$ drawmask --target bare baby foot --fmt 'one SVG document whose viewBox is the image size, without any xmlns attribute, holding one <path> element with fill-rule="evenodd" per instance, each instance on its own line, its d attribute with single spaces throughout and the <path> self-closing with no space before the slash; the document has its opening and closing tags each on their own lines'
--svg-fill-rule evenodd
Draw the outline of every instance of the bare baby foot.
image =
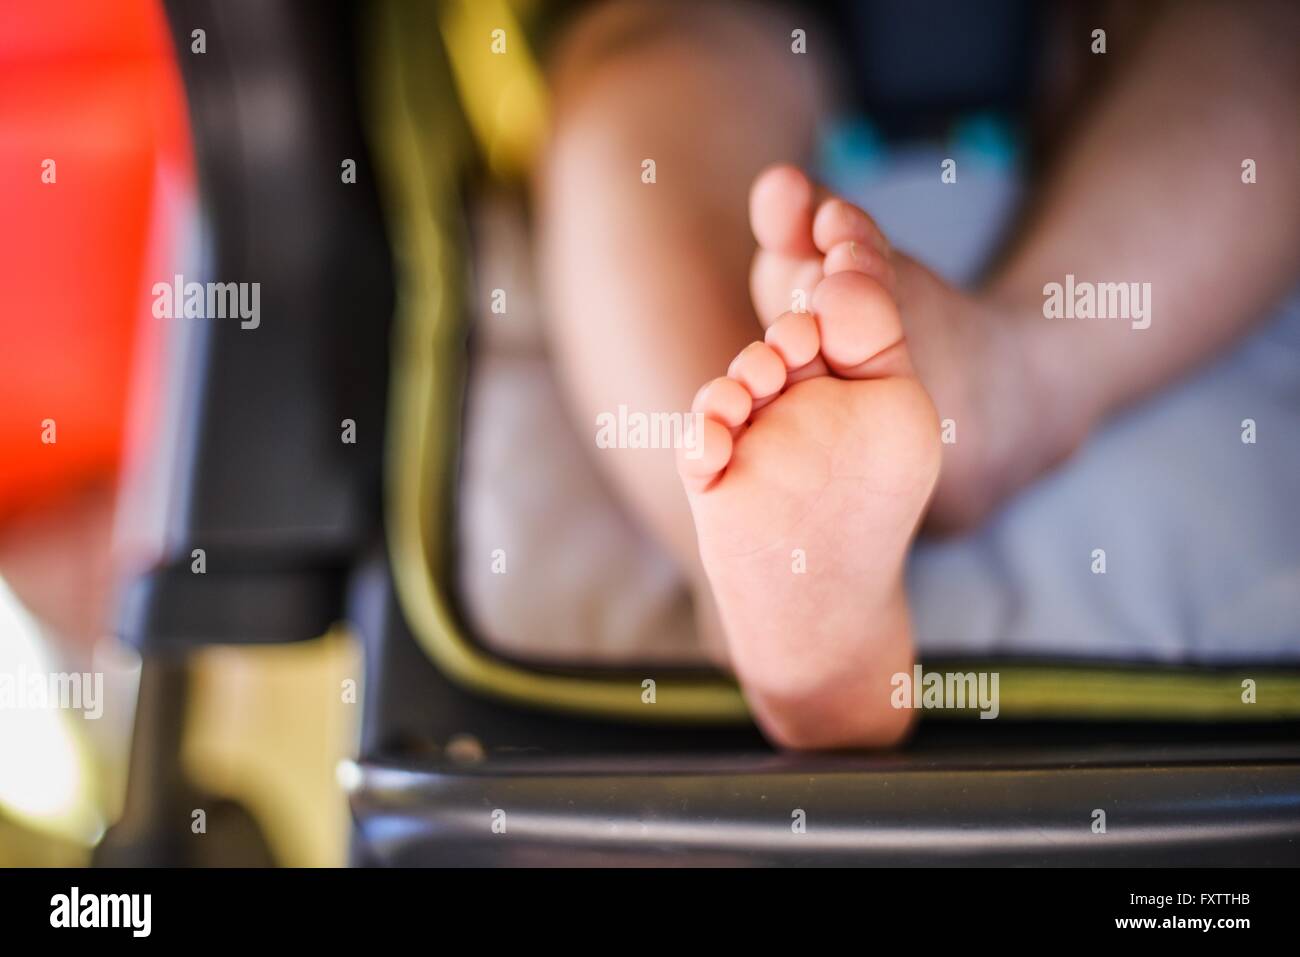
<svg viewBox="0 0 1300 957">
<path fill-rule="evenodd" d="M 765 327 L 789 310 L 807 310 L 807 298 L 822 277 L 853 270 L 877 280 L 897 301 L 910 354 L 940 417 L 944 452 L 942 472 L 925 520 L 928 528 L 941 531 L 967 530 L 979 524 L 1009 495 L 1072 450 L 1081 438 L 1067 416 L 1056 414 L 1034 396 L 1049 392 L 1033 375 L 1020 316 L 982 296 L 952 286 L 916 260 L 894 249 L 870 216 L 857 207 L 816 187 L 797 167 L 779 164 L 759 174 L 750 193 L 750 218 L 758 245 L 749 282 L 756 312 Z"/>
<path fill-rule="evenodd" d="M 787 312 L 769 326 L 764 341 L 753 343 L 737 356 L 725 376 L 706 384 L 697 395 L 693 410 L 704 415 L 702 455 L 679 457 L 679 467 L 694 516 L 701 555 L 726 632 L 732 664 L 761 725 L 776 742 L 789 747 L 879 746 L 898 740 L 907 730 L 911 713 L 890 707 L 891 676 L 912 667 L 913 653 L 903 579 L 904 559 L 940 470 L 939 428 L 933 405 L 912 370 L 897 307 L 886 283 L 867 272 L 847 269 L 822 278 L 811 295 L 811 313 Z"/>
</svg>

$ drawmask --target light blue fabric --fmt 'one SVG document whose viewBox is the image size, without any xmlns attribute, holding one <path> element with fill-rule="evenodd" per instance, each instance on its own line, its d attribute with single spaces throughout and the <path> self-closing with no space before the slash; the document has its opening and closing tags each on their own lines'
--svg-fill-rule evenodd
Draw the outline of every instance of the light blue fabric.
<svg viewBox="0 0 1300 957">
<path fill-rule="evenodd" d="M 1068 464 L 1020 495 L 979 532 L 958 540 L 920 543 L 909 568 L 909 586 L 922 653 L 979 653 L 1191 663 L 1300 662 L 1300 339 L 1300 293 L 1265 326 L 1203 372 L 1125 414 L 1094 437 Z M 844 166 L 827 172 L 831 184 L 867 208 L 899 247 L 914 253 L 959 284 L 975 276 L 1008 224 L 1019 197 L 1013 165 L 957 158 L 957 185 L 940 182 L 940 163 L 956 149 L 940 147 L 894 152 L 863 179 Z M 1093 574 L 1093 549 L 1105 549 L 1106 574 Z M 1242 443 L 1244 419 L 1256 422 L 1257 443 Z M 1160 314 L 1157 301 L 1154 322 L 1177 320 Z"/>
</svg>

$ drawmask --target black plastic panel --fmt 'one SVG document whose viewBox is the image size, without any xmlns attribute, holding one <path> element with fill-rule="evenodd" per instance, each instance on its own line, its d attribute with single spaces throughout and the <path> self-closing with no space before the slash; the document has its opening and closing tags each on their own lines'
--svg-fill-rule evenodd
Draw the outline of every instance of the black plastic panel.
<svg viewBox="0 0 1300 957">
<path fill-rule="evenodd" d="M 140 528 L 161 529 L 152 566 L 127 585 L 119 624 L 124 638 L 150 651 L 211 642 L 282 641 L 315 637 L 342 613 L 344 571 L 378 535 L 389 326 L 393 305 L 392 276 L 374 181 L 362 138 L 356 90 L 356 10 L 346 2 L 297 3 L 286 0 L 172 0 L 166 5 L 186 90 L 199 177 L 202 275 L 185 275 L 186 280 L 260 283 L 260 323 L 245 329 L 237 319 L 170 319 L 173 345 L 168 351 L 172 389 L 161 398 L 174 434 L 158 437 L 155 467 L 166 487 L 144 504 L 158 513 L 128 517 Z M 343 183 L 341 165 L 346 158 L 357 163 L 356 183 Z M 191 573 L 192 550 L 205 550 L 205 574 Z M 206 53 L 191 52 L 194 29 L 206 31 Z M 356 443 L 341 441 L 343 419 L 356 422 Z"/>
</svg>

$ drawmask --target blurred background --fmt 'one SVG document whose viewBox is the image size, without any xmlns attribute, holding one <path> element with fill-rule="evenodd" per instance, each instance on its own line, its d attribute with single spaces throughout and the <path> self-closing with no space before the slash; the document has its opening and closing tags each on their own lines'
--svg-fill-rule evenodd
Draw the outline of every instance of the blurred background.
<svg viewBox="0 0 1300 957">
<path fill-rule="evenodd" d="M 82 673 L 103 675 L 103 714 L 93 719 L 68 709 L 0 708 L 0 866 L 85 863 L 123 807 L 141 667 L 140 654 L 120 641 L 114 617 L 126 569 L 138 569 L 146 521 L 124 515 L 118 494 L 158 451 L 155 442 L 166 429 L 159 385 L 179 346 L 163 322 L 151 321 L 152 284 L 193 264 L 201 222 L 189 115 L 172 32 L 158 0 L 21 2 L 0 9 L 0 168 L 5 228 L 0 246 L 0 670 L 8 674 Z M 333 773 L 356 733 L 355 709 L 336 706 L 342 680 L 358 678 L 356 650 L 342 632 L 298 645 L 212 652 L 195 658 L 188 699 L 177 708 L 187 730 L 179 752 L 217 832 L 224 797 L 255 807 L 275 860 L 300 866 L 343 862 L 347 813 Z M 265 851 L 254 842 L 231 859 L 254 861 Z"/>
<path fill-rule="evenodd" d="M 0 675 L 103 675 L 102 716 L 68 708 L 0 707 L 0 866 L 109 863 L 340 865 L 349 861 L 410 860 L 403 835 L 455 830 L 373 767 L 473 767 L 501 756 L 705 750 L 767 754 L 734 686 L 716 672 L 697 638 L 688 589 L 666 551 L 632 520 L 571 423 L 547 344 L 533 263 L 528 185 L 548 126 L 545 51 L 594 4 L 490 1 L 7 0 L 0 12 Z M 1239 714 L 1243 675 L 1267 688 L 1250 733 L 1272 742 L 1293 734 L 1300 706 L 1296 612 L 1300 541 L 1267 504 L 1300 465 L 1300 442 L 1234 470 L 1241 404 L 1292 424 L 1300 401 L 1300 298 L 1292 297 L 1272 322 L 1192 385 L 1139 409 L 1060 474 L 974 535 L 921 545 L 909 570 L 922 649 L 936 658 L 1000 662 L 1005 714 L 1014 721 L 1153 721 L 1170 742 L 1202 741 Z M 837 64 L 879 94 L 827 120 L 818 135 L 816 172 L 871 211 L 892 238 L 959 285 L 979 276 L 1012 227 L 1044 134 L 1057 121 L 1022 84 L 1047 62 L 1078 78 L 1058 39 L 1084 5 L 974 4 L 792 3 L 803 24 L 871 22 L 899 40 Z M 153 283 L 174 277 L 260 283 L 262 323 L 155 318 Z M 1222 528 L 1244 529 L 1265 562 L 1257 577 L 1223 574 Z M 1127 577 L 1099 582 L 1071 564 L 1101 538 L 1130 555 Z M 691 730 L 642 729 L 641 682 L 649 669 L 659 678 L 663 716 Z M 1225 426 L 1211 469 L 1191 454 L 1207 419 Z M 934 173 L 946 156 L 961 164 L 963 190 L 947 190 Z M 1016 744 L 1049 745 L 1055 732 L 1030 729 Z M 1083 734 L 1117 742 L 1130 732 L 1112 728 Z M 490 308 L 497 290 L 509 291 L 508 315 Z M 1041 28 L 1043 44 L 1011 44 Z"/>
</svg>

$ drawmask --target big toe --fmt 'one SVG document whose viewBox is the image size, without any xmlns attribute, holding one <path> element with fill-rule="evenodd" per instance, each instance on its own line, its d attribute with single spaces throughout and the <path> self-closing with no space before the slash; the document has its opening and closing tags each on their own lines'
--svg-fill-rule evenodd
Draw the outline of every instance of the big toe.
<svg viewBox="0 0 1300 957">
<path fill-rule="evenodd" d="M 757 242 L 765 249 L 793 257 L 815 256 L 818 252 L 813 240 L 813 219 L 817 197 L 817 189 L 801 170 L 791 164 L 777 164 L 766 169 L 757 176 L 751 189 L 749 203 L 751 226 Z"/>
<path fill-rule="evenodd" d="M 851 378 L 863 378 L 911 372 L 904 345 L 901 321 L 896 303 L 884 286 L 874 278 L 855 271 L 844 271 L 825 277 L 813 292 L 812 303 L 820 334 L 822 355 L 830 367 L 839 375 Z"/>
</svg>

